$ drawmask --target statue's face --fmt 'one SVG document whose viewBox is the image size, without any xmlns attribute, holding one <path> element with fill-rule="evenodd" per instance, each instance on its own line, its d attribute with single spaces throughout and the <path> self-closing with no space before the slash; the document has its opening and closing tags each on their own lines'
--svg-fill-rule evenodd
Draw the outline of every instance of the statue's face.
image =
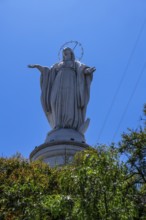
<svg viewBox="0 0 146 220">
<path fill-rule="evenodd" d="M 71 60 L 72 58 L 72 56 L 70 50 L 65 50 L 63 53 L 64 57 L 64 60 Z"/>
</svg>

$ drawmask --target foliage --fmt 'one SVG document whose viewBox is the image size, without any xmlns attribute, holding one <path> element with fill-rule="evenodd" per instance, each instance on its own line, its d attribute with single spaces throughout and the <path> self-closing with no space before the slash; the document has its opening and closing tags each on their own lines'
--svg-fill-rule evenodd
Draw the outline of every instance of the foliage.
<svg viewBox="0 0 146 220">
<path fill-rule="evenodd" d="M 134 215 L 136 217 L 137 213 L 133 199 L 134 188 L 128 188 L 130 179 L 126 180 L 127 174 L 127 167 L 119 162 L 117 150 L 112 147 L 108 149 L 107 147 L 102 146 L 97 149 L 89 149 L 77 154 L 73 163 L 73 164 L 60 168 L 52 168 L 40 161 L 30 163 L 20 157 L 14 158 L 0 158 L 0 219 L 13 220 L 28 219 L 59 220 L 63 219 L 76 220 L 96 219 L 111 220 L 127 220 L 134 219 Z"/>
<path fill-rule="evenodd" d="M 64 175 L 61 175 L 60 184 L 62 190 L 64 194 L 69 195 L 72 202 L 72 219 L 79 219 L 83 220 L 90 219 L 116 220 L 121 219 L 133 219 L 133 216 L 136 216 L 135 205 L 132 201 L 132 195 L 133 197 L 132 189 L 127 190 L 127 186 L 128 182 L 125 181 L 126 171 L 125 166 L 119 163 L 117 159 L 117 154 L 116 150 L 112 148 L 108 149 L 103 146 L 96 150 L 91 149 L 77 155 L 75 161 L 75 165 L 70 172 L 67 167 L 63 169 Z"/>
<path fill-rule="evenodd" d="M 130 182 L 129 181 L 130 186 L 128 187 L 132 187 L 132 186 L 136 188 L 135 196 L 133 198 L 133 202 L 134 200 L 136 204 L 137 202 L 138 218 L 136 219 L 146 219 L 146 133 L 145 126 L 143 129 L 142 127 L 138 130 L 133 130 L 129 129 L 129 132 L 122 135 L 122 139 L 120 143 L 119 144 L 119 152 L 127 157 L 125 164 L 127 166 L 128 174 L 127 178 L 129 178 Z M 144 107 L 144 113 L 146 116 L 146 104 Z"/>
<path fill-rule="evenodd" d="M 129 172 L 134 175 L 137 176 L 136 181 L 135 183 L 139 183 L 141 184 L 146 183 L 146 134 L 141 128 L 139 131 L 135 131 L 129 130 L 129 133 L 127 134 L 123 134 L 122 139 L 122 140 L 119 146 L 120 146 L 119 151 L 127 156 L 127 160 L 126 164 L 127 164 Z"/>
<path fill-rule="evenodd" d="M 30 162 L 18 154 L 10 158 L 0 158 L 0 220 L 90 220 L 146 220 L 146 129 L 145 127 L 135 131 L 129 129 L 129 132 L 122 135 L 122 139 L 117 149 L 113 146 L 108 147 L 104 146 L 98 146 L 97 149 L 90 148 L 77 154 L 72 163 L 61 167 L 52 168 L 40 161 Z M 125 162 L 121 162 L 120 157 L 122 155 L 126 156 Z M 146 116 L 146 105 L 143 112 Z"/>
</svg>

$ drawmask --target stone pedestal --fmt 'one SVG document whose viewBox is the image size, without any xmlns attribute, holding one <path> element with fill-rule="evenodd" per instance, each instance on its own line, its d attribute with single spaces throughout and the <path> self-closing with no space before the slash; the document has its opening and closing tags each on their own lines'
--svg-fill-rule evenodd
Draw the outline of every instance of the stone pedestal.
<svg viewBox="0 0 146 220">
<path fill-rule="evenodd" d="M 75 130 L 71 129 L 57 129 L 59 130 L 54 130 L 48 133 L 46 138 L 45 143 L 37 147 L 32 151 L 30 155 L 30 160 L 32 161 L 41 159 L 39 160 L 41 160 L 48 164 L 52 167 L 69 163 L 73 158 L 76 152 L 86 149 L 88 146 L 85 142 L 85 140 L 84 135 L 80 133 Z"/>
</svg>

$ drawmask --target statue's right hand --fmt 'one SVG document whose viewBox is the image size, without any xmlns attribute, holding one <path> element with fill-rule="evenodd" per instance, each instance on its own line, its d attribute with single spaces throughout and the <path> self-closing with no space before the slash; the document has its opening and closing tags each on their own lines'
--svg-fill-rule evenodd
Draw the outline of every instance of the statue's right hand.
<svg viewBox="0 0 146 220">
<path fill-rule="evenodd" d="M 29 63 L 28 68 L 36 68 L 36 65 L 30 65 Z"/>
</svg>

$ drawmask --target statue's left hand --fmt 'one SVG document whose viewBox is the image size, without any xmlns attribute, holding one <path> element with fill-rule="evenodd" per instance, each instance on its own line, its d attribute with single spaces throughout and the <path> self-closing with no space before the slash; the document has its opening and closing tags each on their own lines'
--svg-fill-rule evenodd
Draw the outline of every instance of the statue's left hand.
<svg viewBox="0 0 146 220">
<path fill-rule="evenodd" d="M 85 70 L 85 74 L 92 74 L 95 70 L 96 72 L 96 68 L 94 67 L 90 67 L 92 68 L 88 68 Z"/>
<path fill-rule="evenodd" d="M 26 67 L 31 68 L 36 68 L 36 65 L 30 65 L 30 64 Z"/>
</svg>

